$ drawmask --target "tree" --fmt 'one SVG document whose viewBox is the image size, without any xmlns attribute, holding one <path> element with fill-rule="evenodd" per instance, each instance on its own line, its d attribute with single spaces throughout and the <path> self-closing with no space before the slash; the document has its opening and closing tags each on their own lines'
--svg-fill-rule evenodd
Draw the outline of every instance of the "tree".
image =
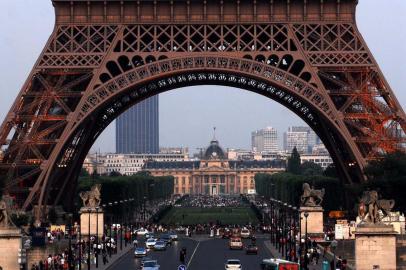
<svg viewBox="0 0 406 270">
<path fill-rule="evenodd" d="M 300 174 L 301 172 L 301 166 L 300 155 L 296 147 L 294 147 L 291 154 L 290 158 L 288 158 L 288 161 L 287 172 L 294 174 Z"/>
<path fill-rule="evenodd" d="M 115 177 L 122 176 L 120 172 L 114 171 L 113 170 L 110 174 L 111 177 Z"/>
<path fill-rule="evenodd" d="M 85 177 L 89 176 L 89 174 L 87 170 L 83 168 L 82 168 L 80 173 L 80 177 Z"/>
<path fill-rule="evenodd" d="M 332 164 L 328 165 L 329 166 L 325 169 L 324 174 L 325 176 L 334 178 L 338 178 L 338 176 L 335 165 L 334 164 L 333 162 Z"/>
<path fill-rule="evenodd" d="M 309 162 L 307 161 L 302 164 L 301 163 L 300 170 L 302 175 L 307 176 L 323 175 L 323 170 L 321 166 L 313 162 Z"/>
</svg>

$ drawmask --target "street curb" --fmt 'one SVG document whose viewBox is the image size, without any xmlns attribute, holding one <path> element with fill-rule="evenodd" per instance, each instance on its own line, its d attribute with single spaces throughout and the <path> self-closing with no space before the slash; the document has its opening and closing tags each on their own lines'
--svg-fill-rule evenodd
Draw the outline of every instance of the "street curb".
<svg viewBox="0 0 406 270">
<path fill-rule="evenodd" d="M 105 266 L 107 267 L 101 270 L 108 270 L 115 265 L 121 261 L 125 256 L 126 255 L 131 251 L 132 251 L 132 247 L 131 247 L 127 250 L 129 251 L 124 252 L 123 254 L 113 261 L 107 266 Z"/>
</svg>

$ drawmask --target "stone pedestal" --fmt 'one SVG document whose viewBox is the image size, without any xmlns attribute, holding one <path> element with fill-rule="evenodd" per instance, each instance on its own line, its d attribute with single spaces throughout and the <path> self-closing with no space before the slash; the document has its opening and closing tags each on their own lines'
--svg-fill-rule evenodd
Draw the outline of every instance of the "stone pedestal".
<svg viewBox="0 0 406 270">
<path fill-rule="evenodd" d="M 0 228 L 0 265 L 3 270 L 13 270 L 20 269 L 18 259 L 19 252 L 22 247 L 22 237 L 20 229 L 14 228 Z"/>
<path fill-rule="evenodd" d="M 378 270 L 397 270 L 396 259 L 396 233 L 394 230 L 393 226 L 383 225 L 377 225 L 373 224 L 369 225 L 360 224 L 356 229 L 355 234 L 356 239 L 355 242 L 355 262 L 357 270 L 369 270 L 373 269 Z"/>
<path fill-rule="evenodd" d="M 89 228 L 90 230 L 90 235 L 95 237 L 97 233 L 99 237 L 102 237 L 104 233 L 104 213 L 102 209 L 98 209 L 92 208 L 82 207 L 80 211 L 80 231 L 83 239 L 86 239 L 89 233 Z"/>
<path fill-rule="evenodd" d="M 307 218 L 307 234 L 310 236 L 315 236 L 319 237 L 324 235 L 323 224 L 323 208 L 319 206 L 315 206 L 317 207 L 300 207 L 301 228 L 301 232 L 302 236 L 304 236 L 306 231 L 306 220 L 305 215 L 306 211 L 309 214 Z"/>
</svg>

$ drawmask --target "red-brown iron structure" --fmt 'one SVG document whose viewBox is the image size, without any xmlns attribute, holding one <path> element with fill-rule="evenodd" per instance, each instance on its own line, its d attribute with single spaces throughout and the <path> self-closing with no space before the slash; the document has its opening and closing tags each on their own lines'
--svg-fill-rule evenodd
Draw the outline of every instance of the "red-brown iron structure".
<svg viewBox="0 0 406 270">
<path fill-rule="evenodd" d="M 118 115 L 141 100 L 164 91 L 185 86 L 206 84 L 231 86 L 256 92 L 282 104 L 294 112 L 312 127 L 327 146 L 343 181 L 347 183 L 363 181 L 362 170 L 369 160 L 376 159 L 383 153 L 403 150 L 406 127 L 406 116 L 358 30 L 355 21 L 357 0 L 193 0 L 53 0 L 56 16 L 55 28 L 38 60 L 1 126 L 0 133 L 0 145 L 5 152 L 0 164 L 0 174 L 4 181 L 6 192 L 15 195 L 22 209 L 57 204 L 70 205 L 84 158 L 97 137 Z"/>
</svg>

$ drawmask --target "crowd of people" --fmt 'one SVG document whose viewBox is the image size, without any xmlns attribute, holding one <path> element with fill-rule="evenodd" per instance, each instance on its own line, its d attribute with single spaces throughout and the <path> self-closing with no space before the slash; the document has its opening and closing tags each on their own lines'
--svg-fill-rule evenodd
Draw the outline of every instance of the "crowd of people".
<svg viewBox="0 0 406 270">
<path fill-rule="evenodd" d="M 237 196 L 218 196 L 200 195 L 197 195 L 193 196 L 188 196 L 183 199 L 181 204 L 177 206 L 188 207 L 213 208 L 214 207 L 237 207 L 242 205 L 243 203 L 241 197 Z"/>
<path fill-rule="evenodd" d="M 55 254 L 49 254 L 47 258 L 31 265 L 31 270 L 59 270 L 70 269 L 69 264 L 78 270 L 79 263 L 83 265 L 89 263 L 94 264 L 96 261 L 96 255 L 100 264 L 108 264 L 108 257 L 117 253 L 118 249 L 117 244 L 117 240 L 118 234 L 116 234 L 114 238 L 110 237 L 104 236 L 97 241 L 95 237 L 91 237 L 90 241 L 80 240 L 76 237 L 73 237 L 75 241 L 71 243 L 70 247 L 68 246 L 63 252 Z M 123 239 L 128 243 L 132 240 L 123 235 Z M 90 250 L 90 258 L 89 255 L 89 248 Z"/>
</svg>

